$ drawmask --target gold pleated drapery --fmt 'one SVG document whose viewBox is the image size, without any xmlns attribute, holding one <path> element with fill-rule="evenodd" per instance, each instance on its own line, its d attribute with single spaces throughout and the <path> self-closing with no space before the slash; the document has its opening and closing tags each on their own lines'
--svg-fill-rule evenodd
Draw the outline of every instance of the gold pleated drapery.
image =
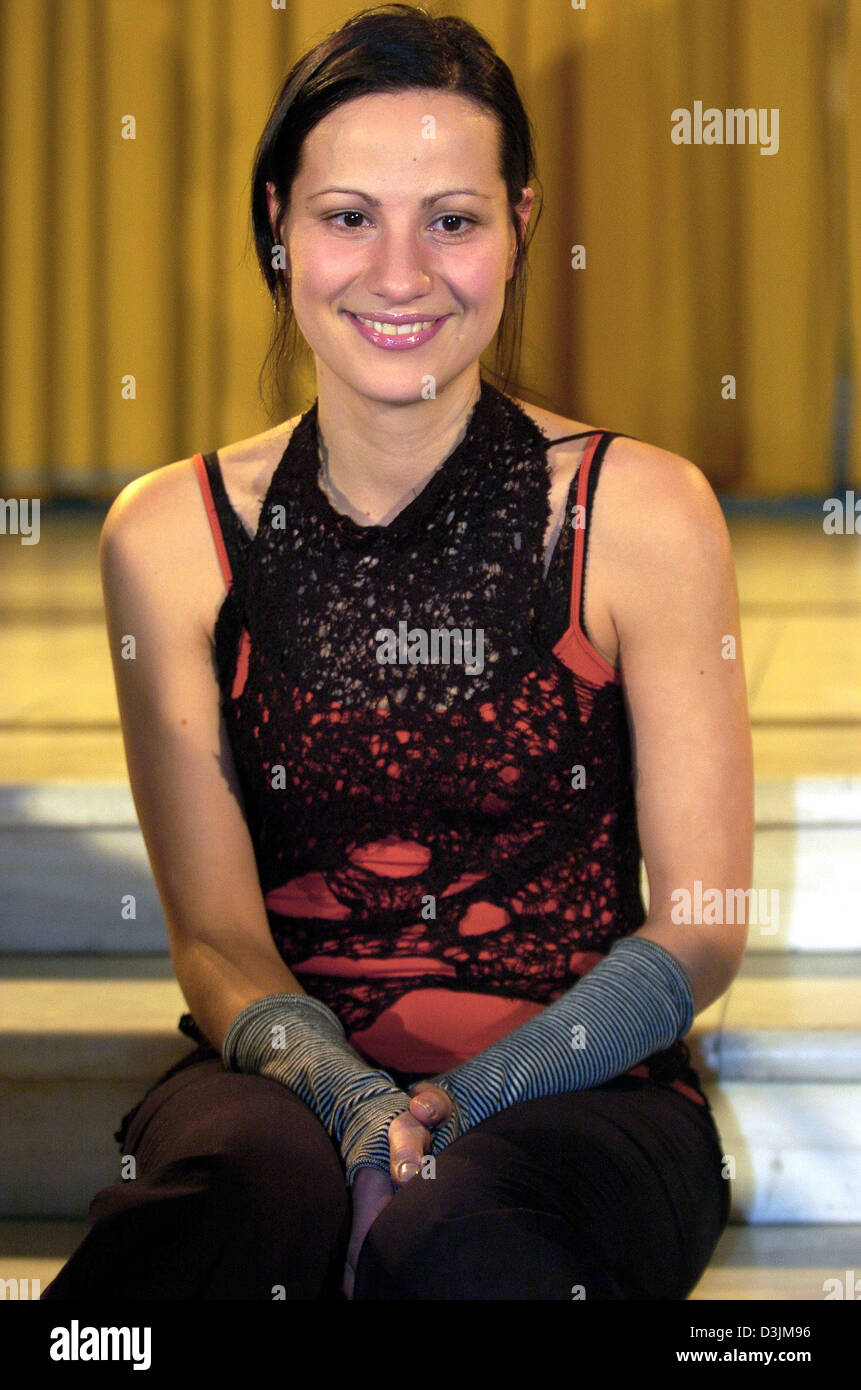
<svg viewBox="0 0 861 1390">
<path fill-rule="evenodd" d="M 512 68 L 535 128 L 544 213 L 532 249 L 520 392 L 549 409 L 661 445 L 695 460 L 717 488 L 760 496 L 828 492 L 834 469 L 835 406 L 841 382 L 861 399 L 861 0 L 584 0 L 442 0 L 433 11 L 463 15 L 483 30 Z M 272 423 L 258 396 L 258 373 L 269 343 L 272 307 L 254 260 L 249 225 L 250 164 L 272 97 L 296 56 L 362 6 L 349 0 L 30 0 L 5 0 L 0 10 L 0 157 L 2 161 L 0 487 L 4 494 L 82 494 L 109 500 L 131 477 L 181 457 L 252 435 Z M 779 111 L 779 149 L 764 155 L 758 145 L 673 144 L 670 113 L 695 105 Z M 280 418 L 306 407 L 313 395 L 313 376 L 295 373 Z M 861 485 L 861 413 L 857 408 L 849 443 L 849 482 Z M 574 246 L 585 248 L 585 267 L 571 268 Z"/>
</svg>

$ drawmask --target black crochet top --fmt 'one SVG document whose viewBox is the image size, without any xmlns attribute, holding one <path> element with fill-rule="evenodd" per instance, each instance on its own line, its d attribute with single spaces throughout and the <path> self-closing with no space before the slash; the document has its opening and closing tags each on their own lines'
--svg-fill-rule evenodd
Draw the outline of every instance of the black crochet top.
<svg viewBox="0 0 861 1390">
<path fill-rule="evenodd" d="M 415 498 L 389 524 L 362 526 L 330 505 L 318 482 L 317 401 L 299 421 L 270 482 L 253 540 L 229 504 L 216 454 L 194 457 L 228 589 L 213 638 L 222 702 L 274 942 L 305 990 L 333 1008 L 361 1055 L 402 1075 L 429 1075 L 473 1055 L 558 997 L 644 921 L 629 735 L 619 672 L 593 647 L 583 629 L 584 576 L 591 505 L 611 432 L 589 433 L 548 572 L 543 574 L 550 480 L 546 434 L 509 398 L 484 381 L 464 436 Z M 685 1043 L 678 1042 L 631 1071 L 672 1085 L 700 1105 L 707 1105 Z"/>
</svg>

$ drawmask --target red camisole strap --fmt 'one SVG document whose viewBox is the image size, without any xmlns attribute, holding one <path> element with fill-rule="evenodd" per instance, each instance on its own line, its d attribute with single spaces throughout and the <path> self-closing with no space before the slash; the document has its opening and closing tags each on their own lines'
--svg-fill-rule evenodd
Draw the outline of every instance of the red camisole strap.
<svg viewBox="0 0 861 1390">
<path fill-rule="evenodd" d="M 196 453 L 193 460 L 210 525 L 218 558 L 226 586 L 230 589 L 233 583 L 233 577 L 209 481 L 202 453 Z"/>
<path fill-rule="evenodd" d="M 596 684 L 620 680 L 619 673 L 593 645 L 582 628 L 580 621 L 581 601 L 584 579 L 584 565 L 589 521 L 587 505 L 590 472 L 595 453 L 606 431 L 596 431 L 586 446 L 578 469 L 575 505 L 577 509 L 574 538 L 569 626 L 554 648 L 555 654 L 572 670 Z"/>
</svg>

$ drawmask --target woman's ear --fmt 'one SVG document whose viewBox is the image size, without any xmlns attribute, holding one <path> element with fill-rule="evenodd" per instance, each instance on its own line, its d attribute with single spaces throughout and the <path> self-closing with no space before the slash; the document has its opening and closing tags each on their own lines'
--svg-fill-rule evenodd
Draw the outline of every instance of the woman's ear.
<svg viewBox="0 0 861 1390">
<path fill-rule="evenodd" d="M 281 202 L 275 184 L 267 180 L 266 187 L 268 213 L 273 239 L 276 243 L 280 241 L 280 223 L 283 215 Z"/>
<path fill-rule="evenodd" d="M 530 187 L 524 187 L 522 190 L 522 197 L 517 209 L 519 215 L 523 224 L 523 229 L 525 233 L 529 219 L 535 195 L 534 190 Z"/>
<path fill-rule="evenodd" d="M 278 241 L 278 224 L 281 214 L 281 205 L 277 193 L 275 184 L 267 180 L 266 187 L 267 202 L 270 225 L 274 240 Z"/>
<path fill-rule="evenodd" d="M 266 184 L 267 201 L 270 225 L 274 243 L 278 245 L 283 245 L 281 238 L 281 223 L 283 215 L 282 205 L 275 184 L 268 180 Z M 285 245 L 284 250 L 284 274 L 288 279 L 290 275 L 290 268 Z"/>
<path fill-rule="evenodd" d="M 516 213 L 520 220 L 522 229 L 522 237 L 525 241 L 526 232 L 535 195 L 532 187 L 523 187 L 521 200 L 516 209 Z M 516 268 L 517 252 L 516 239 L 513 227 L 511 233 L 511 243 L 512 247 L 508 265 L 506 279 L 510 278 Z"/>
</svg>

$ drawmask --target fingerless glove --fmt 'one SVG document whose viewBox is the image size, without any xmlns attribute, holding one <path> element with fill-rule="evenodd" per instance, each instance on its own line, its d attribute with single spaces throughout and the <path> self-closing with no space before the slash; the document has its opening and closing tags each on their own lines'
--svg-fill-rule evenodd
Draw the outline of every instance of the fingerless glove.
<svg viewBox="0 0 861 1390">
<path fill-rule="evenodd" d="M 369 1067 L 347 1043 L 345 1031 L 336 1015 L 320 1001 L 298 992 L 266 996 L 249 1004 L 232 1020 L 222 1047 L 223 1066 L 230 1071 L 260 1074 L 279 1081 L 305 1102 L 324 1125 L 339 1149 L 345 1165 L 347 1185 L 351 1187 L 361 1167 L 373 1167 L 390 1176 L 388 1125 L 409 1107 L 410 1099 L 386 1072 Z"/>
<path fill-rule="evenodd" d="M 694 1014 L 694 1001 L 688 978 L 676 958 L 650 938 L 631 936 L 617 941 L 604 959 L 567 992 L 541 1012 L 464 1063 L 430 1079 L 448 1093 L 453 1102 L 452 1118 L 432 1131 L 434 1155 L 482 1120 L 519 1102 L 599 1085 L 621 1074 L 656 1051 L 667 1047 L 690 1030 Z"/>
</svg>

